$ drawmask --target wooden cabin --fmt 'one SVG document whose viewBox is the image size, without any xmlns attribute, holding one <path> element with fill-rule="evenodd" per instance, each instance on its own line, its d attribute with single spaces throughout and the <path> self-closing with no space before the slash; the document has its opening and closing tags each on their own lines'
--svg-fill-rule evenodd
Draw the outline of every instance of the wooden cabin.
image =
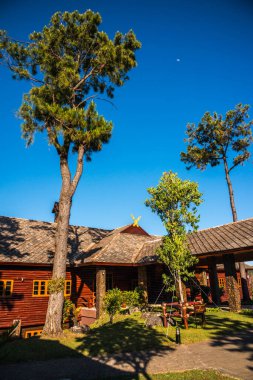
<svg viewBox="0 0 253 380">
<path fill-rule="evenodd" d="M 65 285 L 65 297 L 69 298 L 78 306 L 82 307 L 81 317 L 84 324 L 89 324 L 102 314 L 102 300 L 106 290 L 117 287 L 123 290 L 132 290 L 138 285 L 143 287 L 147 291 L 149 303 L 159 302 L 168 301 L 169 294 L 164 291 L 160 292 L 163 288 L 162 273 L 167 269 L 157 262 L 156 249 L 161 243 L 161 237 L 150 235 L 139 226 L 130 225 L 112 230 L 76 226 L 69 226 L 67 269 Z M 56 223 L 50 223 L 16 218 L 0 217 L 0 330 L 5 330 L 11 327 L 14 320 L 21 320 L 23 335 L 29 336 L 41 330 L 45 320 L 49 294 L 47 289 L 48 281 L 51 277 L 54 252 Z M 200 264 L 196 267 L 197 277 L 202 278 L 205 272 L 207 286 L 211 284 L 212 273 L 206 261 L 207 256 L 219 257 L 221 251 L 216 241 L 210 238 L 210 228 L 207 233 L 199 231 L 189 238 L 189 245 L 192 252 L 200 258 Z M 253 218 L 246 222 L 249 229 L 247 244 L 253 246 Z M 217 267 L 218 279 L 218 284 L 224 286 L 224 279 L 225 275 L 223 269 Z M 226 243 L 229 250 L 231 245 L 235 246 L 235 242 L 231 243 L 227 239 Z M 223 242 L 223 255 L 226 248 Z M 243 245 L 246 241 L 244 235 Z M 237 244 L 242 246 L 242 241 Z M 216 248 L 215 252 L 212 243 Z"/>
</svg>

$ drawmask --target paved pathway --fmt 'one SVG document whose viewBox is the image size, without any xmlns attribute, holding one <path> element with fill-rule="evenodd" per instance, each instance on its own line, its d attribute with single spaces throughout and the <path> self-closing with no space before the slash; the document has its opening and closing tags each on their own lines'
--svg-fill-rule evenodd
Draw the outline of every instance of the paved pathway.
<svg viewBox="0 0 253 380">
<path fill-rule="evenodd" d="M 120 375 L 129 373 L 133 374 L 133 378 L 139 378 L 135 375 L 142 373 L 146 379 L 150 379 L 149 374 L 191 369 L 204 369 L 213 368 L 241 379 L 248 380 L 253 380 L 253 330 L 247 330 L 242 335 L 227 336 L 222 339 L 188 345 L 180 345 L 174 350 L 168 350 L 161 352 L 124 353 L 105 359 L 94 359 L 82 357 L 76 358 L 71 358 L 15 364 L 0 365 L 0 380 L 65 380 L 69 379 L 74 380 L 79 380 L 102 379 L 106 377 L 114 376 L 116 380 Z"/>
</svg>

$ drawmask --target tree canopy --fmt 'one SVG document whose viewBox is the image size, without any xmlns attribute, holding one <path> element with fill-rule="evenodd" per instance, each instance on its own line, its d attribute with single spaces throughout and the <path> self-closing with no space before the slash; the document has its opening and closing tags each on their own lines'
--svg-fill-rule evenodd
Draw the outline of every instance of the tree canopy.
<svg viewBox="0 0 253 380">
<path fill-rule="evenodd" d="M 213 167 L 219 165 L 224 159 L 228 160 L 229 172 L 234 168 L 249 159 L 250 153 L 248 149 L 252 142 L 252 132 L 251 128 L 253 121 L 246 122 L 249 117 L 248 113 L 249 105 L 238 104 L 234 110 L 229 110 L 224 117 L 214 112 L 212 116 L 210 112 L 206 112 L 198 125 L 190 123 L 187 126 L 187 137 L 185 140 L 187 143 L 187 153 L 181 152 L 181 160 L 186 163 L 188 170 L 194 166 L 204 171 L 209 164 Z"/>
<path fill-rule="evenodd" d="M 54 145 L 58 153 L 66 155 L 71 145 L 74 151 L 78 151 L 79 146 L 85 146 L 85 157 L 90 160 L 91 152 L 100 150 L 103 143 L 107 142 L 111 136 L 112 124 L 99 115 L 93 101 L 104 94 L 110 99 L 114 96 L 115 86 L 122 86 L 128 78 L 127 72 L 136 65 L 135 51 L 141 47 L 132 30 L 124 35 L 118 31 L 111 41 L 107 34 L 98 30 L 102 20 L 100 15 L 89 10 L 82 14 L 77 11 L 73 12 L 55 13 L 52 17 L 49 25 L 44 27 L 42 32 L 34 32 L 30 34 L 28 42 L 15 41 L 7 36 L 6 32 L 1 31 L 0 38 L 0 45 L 2 58 L 12 72 L 15 79 L 26 79 L 32 82 L 33 86 L 25 96 L 19 114 L 23 119 L 23 135 L 29 145 L 33 141 L 35 131 L 47 131 L 49 143 Z"/>
</svg>

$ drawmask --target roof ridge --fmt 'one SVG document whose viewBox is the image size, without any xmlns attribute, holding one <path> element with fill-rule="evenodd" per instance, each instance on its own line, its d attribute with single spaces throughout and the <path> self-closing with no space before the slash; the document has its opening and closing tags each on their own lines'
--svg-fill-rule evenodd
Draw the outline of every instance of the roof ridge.
<svg viewBox="0 0 253 380">
<path fill-rule="evenodd" d="M 56 222 L 53 222 L 41 220 L 32 219 L 8 216 L 0 215 L 0 218 L 3 218 L 12 219 L 24 221 L 31 222 L 43 223 L 53 225 L 53 226 L 56 225 Z M 101 230 L 110 232 L 115 230 L 116 229 L 111 229 L 96 227 L 92 227 L 83 225 L 69 224 L 69 227 L 85 228 L 90 229 Z"/>
</svg>

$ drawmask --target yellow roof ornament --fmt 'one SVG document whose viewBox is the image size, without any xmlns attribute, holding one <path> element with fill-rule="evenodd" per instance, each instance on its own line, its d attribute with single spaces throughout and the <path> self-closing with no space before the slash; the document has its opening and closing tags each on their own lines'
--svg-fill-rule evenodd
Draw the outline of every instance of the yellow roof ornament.
<svg viewBox="0 0 253 380">
<path fill-rule="evenodd" d="M 131 224 L 135 227 L 139 227 L 139 223 L 138 225 L 140 218 L 141 220 L 141 216 L 140 216 L 137 218 L 133 217 L 135 216 L 131 214 L 132 215 L 130 215 L 133 221 L 133 224 Z"/>
</svg>

